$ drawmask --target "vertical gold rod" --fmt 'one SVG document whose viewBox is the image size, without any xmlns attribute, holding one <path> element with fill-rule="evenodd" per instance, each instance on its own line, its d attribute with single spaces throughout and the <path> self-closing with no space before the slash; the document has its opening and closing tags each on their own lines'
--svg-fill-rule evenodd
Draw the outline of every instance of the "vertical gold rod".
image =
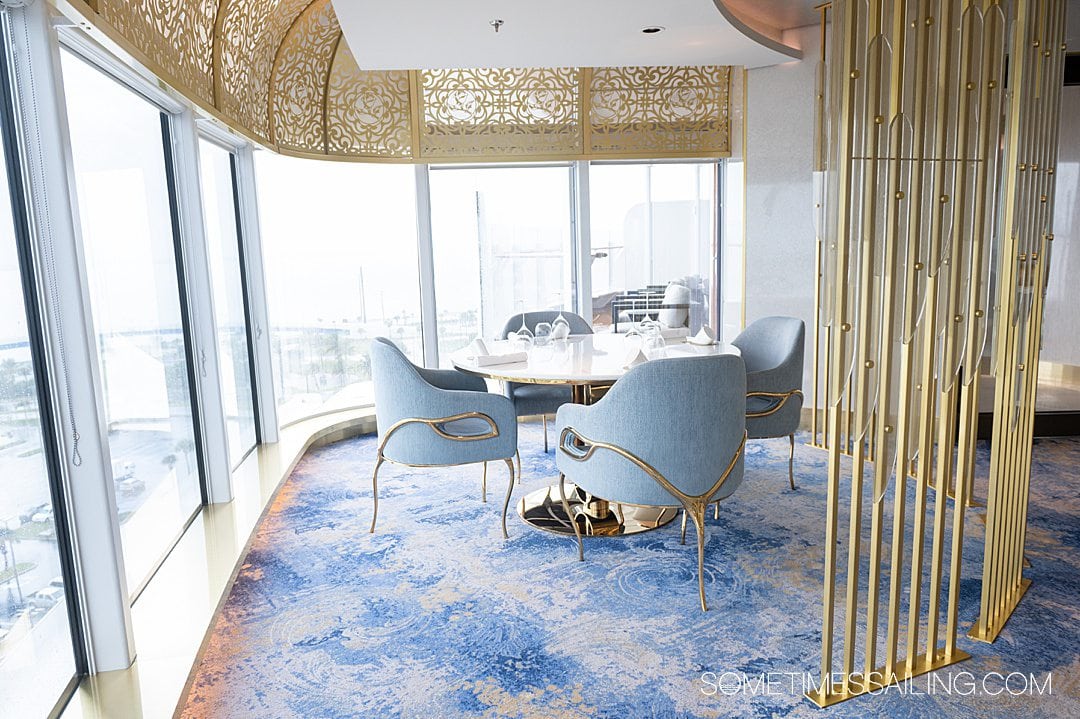
<svg viewBox="0 0 1080 719">
<path fill-rule="evenodd" d="M 877 666 L 877 644 L 885 489 L 889 478 L 887 445 L 896 428 L 889 425 L 893 410 L 889 387 L 894 359 L 893 349 L 896 303 L 897 272 L 900 220 L 907 207 L 900 189 L 900 178 L 903 165 L 903 115 L 905 91 L 907 0 L 896 0 L 893 7 L 892 30 L 891 36 L 894 44 L 891 70 L 889 118 L 895 122 L 891 140 L 891 167 L 889 181 L 888 223 L 883 251 L 885 259 L 883 285 L 878 393 L 879 397 L 875 426 L 882 428 L 875 431 L 875 457 L 871 517 L 864 662 L 864 677 L 871 677 Z"/>
<path fill-rule="evenodd" d="M 1027 445 L 1028 400 L 1035 371 L 1030 362 L 1034 323 L 1032 300 L 1032 279 L 1037 263 L 1037 252 L 1032 243 L 1037 214 L 1039 185 L 1039 164 L 1043 135 L 1044 106 L 1041 82 L 1043 78 L 1040 44 L 1045 32 L 1046 2 L 1038 2 L 1035 7 L 1036 20 L 1033 24 L 1030 44 L 1025 48 L 1025 52 L 1030 53 L 1029 70 L 1033 92 L 1030 105 L 1028 168 L 1026 175 L 1026 189 L 1018 235 L 1021 256 L 1026 260 L 1023 265 L 1018 286 L 1021 315 L 1026 310 L 1022 348 L 1016 359 L 1018 368 L 1023 367 L 1020 377 L 1020 388 L 1011 395 L 1019 398 L 1018 406 L 1011 408 L 1013 420 L 1011 426 L 1013 453 L 1004 543 L 1005 547 L 1000 595 L 997 605 L 997 628 L 1002 625 L 1011 611 L 1020 581 L 1020 555 L 1017 544 L 1025 475 L 1025 454 Z"/>
<path fill-rule="evenodd" d="M 979 374 L 986 308 L 982 306 L 981 286 L 987 273 L 987 229 L 993 222 L 993 203 L 986 200 L 991 178 L 992 153 L 996 154 L 1000 113 L 992 110 L 999 107 L 1001 90 L 1004 29 L 994 7 L 990 5 L 984 18 L 982 69 L 977 154 L 980 161 L 976 168 L 972 261 L 966 312 L 969 318 L 967 342 L 964 363 L 964 384 L 961 389 L 958 452 L 958 477 L 954 499 L 950 557 L 950 582 L 946 615 L 945 658 L 950 659 L 955 655 L 958 626 L 959 580 L 961 565 L 965 514 L 973 481 L 978 418 Z"/>
<path fill-rule="evenodd" d="M 1010 561 L 1012 596 L 1007 598 L 1007 612 L 1011 613 L 1023 589 L 1023 562 L 1029 489 L 1030 485 L 1033 424 L 1037 394 L 1039 342 L 1042 327 L 1045 279 L 1048 268 L 1045 227 L 1053 220 L 1049 210 L 1053 189 L 1047 169 L 1054 162 L 1057 138 L 1056 133 L 1061 83 L 1056 60 L 1059 46 L 1061 3 L 1044 3 L 1039 36 L 1042 47 L 1036 56 L 1041 78 L 1039 105 L 1041 111 L 1040 126 L 1037 131 L 1038 140 L 1036 185 L 1030 201 L 1033 209 L 1028 246 L 1032 249 L 1028 266 L 1029 288 L 1032 302 L 1024 362 L 1028 370 L 1023 404 L 1023 427 L 1016 511 L 1017 515 L 1012 539 L 1013 549 Z"/>
<path fill-rule="evenodd" d="M 811 446 L 823 446 L 819 442 L 819 413 L 820 409 L 819 396 L 819 389 L 820 379 L 819 374 L 820 340 L 822 329 L 820 321 L 821 292 L 822 288 L 823 274 L 821 270 L 823 258 L 821 237 L 819 236 L 816 242 L 815 255 L 815 269 L 816 275 L 814 291 L 814 305 L 815 311 L 812 370 L 812 401 L 811 424 Z"/>
<path fill-rule="evenodd" d="M 860 320 L 857 335 L 856 363 L 852 373 L 848 399 L 855 395 L 854 405 L 849 404 L 849 433 L 852 444 L 853 463 L 851 476 L 845 618 L 844 650 L 842 663 L 843 691 L 849 691 L 851 678 L 854 673 L 855 650 L 858 638 L 858 589 L 860 572 L 863 501 L 867 442 L 865 434 L 868 386 L 874 363 L 870 356 L 872 338 L 881 328 L 872 326 L 871 317 L 875 294 L 874 245 L 877 241 L 878 174 L 883 168 L 879 127 L 884 127 L 884 117 L 878 120 L 881 102 L 881 58 L 884 43 L 870 44 L 870 39 L 880 36 L 882 31 L 882 3 L 870 3 L 867 24 L 867 52 L 864 57 L 866 84 L 862 108 L 855 109 L 862 115 L 855 120 L 863 125 L 863 154 L 861 178 L 861 194 L 861 228 L 855 241 L 861 243 L 858 296 L 858 315 Z"/>
<path fill-rule="evenodd" d="M 938 313 L 945 214 L 949 203 L 955 200 L 946 184 L 946 163 L 948 147 L 948 121 L 952 118 L 951 95 L 948 90 L 953 71 L 953 38 L 958 4 L 950 0 L 943 0 L 934 24 L 938 29 L 938 74 L 936 82 L 938 96 L 934 125 L 935 131 L 933 160 L 938 164 L 933 180 L 930 246 L 927 262 L 928 274 L 924 314 L 922 322 L 922 393 L 920 400 L 919 459 L 915 503 L 908 613 L 906 659 L 908 670 L 913 672 L 919 652 L 919 633 L 922 604 L 926 518 L 926 494 L 933 481 L 934 467 L 934 431 L 938 410 L 938 380 L 935 374 L 936 343 L 938 331 L 936 317 Z"/>
<path fill-rule="evenodd" d="M 1063 43 L 1065 20 L 1065 4 L 1059 0 L 1054 3 L 1052 27 L 1044 37 L 1044 53 L 1048 66 L 1046 74 L 1048 84 L 1044 116 L 1046 124 L 1043 131 L 1044 141 L 1040 167 L 1042 182 L 1039 200 L 1042 220 L 1034 229 L 1038 236 L 1040 261 L 1038 277 L 1034 287 L 1036 307 L 1033 312 L 1034 322 L 1032 352 L 1030 363 L 1032 367 L 1032 387 L 1028 402 L 1029 423 L 1033 421 L 1037 397 L 1039 340 L 1043 327 L 1046 280 L 1049 273 L 1049 243 L 1053 240 L 1048 233 L 1052 228 L 1055 187 L 1052 170 L 1057 164 L 1060 107 L 1062 84 L 1058 79 L 1062 77 L 1065 49 Z M 1021 575 L 1026 538 L 1028 500 L 1031 472 L 1032 430 L 1029 426 L 1027 435 L 1023 495 L 1018 546 L 1017 571 Z"/>
<path fill-rule="evenodd" d="M 959 85 L 955 113 L 957 128 L 956 155 L 956 179 L 952 193 L 952 239 L 949 245 L 946 329 L 940 374 L 953 374 L 946 391 L 940 397 L 937 455 L 936 486 L 930 569 L 929 605 L 927 617 L 926 655 L 928 663 L 932 663 L 937 654 L 947 509 L 946 498 L 950 488 L 954 463 L 953 447 L 956 439 L 957 395 L 956 359 L 963 294 L 962 276 L 964 249 L 972 244 L 966 204 L 968 195 L 970 158 L 968 152 L 972 107 L 977 97 L 975 84 L 971 80 L 975 49 L 974 7 L 961 16 Z M 958 574 L 950 577 L 950 584 L 960 581 Z"/>
<path fill-rule="evenodd" d="M 1026 456 L 1031 444 L 1028 425 L 1037 368 L 1032 365 L 1036 307 L 1033 302 L 1033 280 L 1038 264 L 1038 251 L 1034 243 L 1039 205 L 1039 184 L 1046 115 L 1043 83 L 1046 79 L 1041 58 L 1041 41 L 1045 38 L 1046 2 L 1038 2 L 1037 16 L 1029 49 L 1033 88 L 1031 145 L 1027 176 L 1028 191 L 1024 206 L 1025 211 L 1019 237 L 1022 244 L 1021 253 L 1027 260 L 1022 271 L 1019 289 L 1027 308 L 1023 351 L 1016 359 L 1023 367 L 1019 405 L 1014 411 L 1015 419 L 1012 428 L 1014 447 L 1011 489 L 1008 508 L 1002 588 L 998 606 L 998 627 L 1004 624 L 1015 603 L 1015 594 L 1019 588 L 1022 569 L 1022 552 L 1019 546 L 1020 524 L 1026 497 L 1025 486 L 1031 470 Z"/>
<path fill-rule="evenodd" d="M 821 697 L 833 695 L 831 676 L 834 635 L 834 601 L 836 585 L 836 554 L 839 487 L 841 466 L 839 437 L 845 373 L 844 362 L 836 360 L 845 356 L 846 336 L 852 327 L 848 321 L 847 293 L 850 211 L 852 199 L 852 171 L 857 73 L 855 52 L 859 26 L 858 3 L 850 3 L 843 14 L 841 96 L 839 146 L 838 186 L 836 235 L 833 239 L 837 245 L 833 326 L 841 325 L 836 341 L 836 352 L 832 362 L 828 403 L 835 404 L 830 416 L 832 441 L 829 451 L 827 495 L 821 674 Z"/>
<path fill-rule="evenodd" d="M 1030 305 L 1022 336 L 1018 322 L 1024 307 L 1029 301 L 1027 290 L 1035 262 L 1031 247 L 1031 234 L 1034 220 L 1037 185 L 1037 164 L 1040 136 L 1039 130 L 1043 107 L 1039 100 L 1039 40 L 1045 15 L 1045 4 L 1041 2 L 1032 7 L 1035 20 L 1030 25 L 1030 33 L 1019 51 L 1027 57 L 1024 89 L 1030 92 L 1025 102 L 1024 141 L 1021 168 L 1025 166 L 1017 208 L 1016 235 L 1019 268 L 1016 281 L 1010 289 L 1011 297 L 1019 309 L 1014 311 L 1012 334 L 1016 335 L 1012 360 L 1013 385 L 1007 398 L 1008 446 L 1008 459 L 1004 499 L 1002 506 L 1001 549 L 998 561 L 993 632 L 997 633 L 1011 610 L 1011 599 L 1019 582 L 1015 547 L 1022 477 L 1024 419 L 1019 411 L 1025 402 L 1015 407 L 1017 397 L 1026 397 L 1033 370 L 1026 362 L 1031 340 Z"/>
<path fill-rule="evenodd" d="M 912 400 L 913 362 L 916 327 L 914 323 L 918 298 L 918 287 L 914 275 L 920 271 L 917 267 L 921 240 L 921 198 L 923 187 L 926 121 L 929 26 L 920 22 L 915 33 L 914 101 L 912 154 L 913 159 L 905 272 L 909 275 L 906 279 L 903 330 L 904 339 L 901 346 L 899 402 L 897 420 L 897 444 L 889 584 L 889 603 L 886 627 L 885 677 L 891 676 L 895 670 L 899 637 L 906 514 L 906 491 L 910 462 L 908 451 L 909 434 L 912 430 Z M 921 0 L 919 17 L 927 17 L 930 11 L 929 0 Z"/>
<path fill-rule="evenodd" d="M 823 403 L 823 448 L 827 450 L 831 447 L 831 444 L 837 441 L 832 432 L 831 414 L 838 410 L 830 407 L 831 403 L 829 399 L 829 383 L 833 361 L 832 355 L 833 341 L 833 326 L 830 324 L 825 331 L 824 377 L 825 383 L 823 390 L 825 397 Z"/>
<path fill-rule="evenodd" d="M 1004 181 L 1004 205 L 1001 226 L 1002 251 L 1001 276 L 998 288 L 995 341 L 995 400 L 990 475 L 987 499 L 987 520 L 980 614 L 974 633 L 976 637 L 985 638 L 994 632 L 1002 548 L 1000 504 L 1005 500 L 1005 487 L 1009 462 L 1007 456 L 1011 410 L 1012 379 L 1015 373 L 1014 334 L 1011 330 L 1015 291 L 1018 249 L 1015 225 L 1022 173 L 1019 168 L 1024 156 L 1020 144 L 1025 138 L 1021 131 L 1026 112 L 1023 94 L 1027 72 L 1026 31 L 1029 3 L 1015 4 L 1016 14 L 1010 72 L 1017 81 L 1007 110 L 1009 119 L 1008 135 L 1005 140 Z"/>
</svg>

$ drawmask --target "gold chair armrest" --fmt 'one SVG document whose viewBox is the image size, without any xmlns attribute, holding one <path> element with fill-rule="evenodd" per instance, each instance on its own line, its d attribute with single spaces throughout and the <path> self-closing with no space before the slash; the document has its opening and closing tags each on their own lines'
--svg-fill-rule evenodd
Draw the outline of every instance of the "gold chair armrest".
<svg viewBox="0 0 1080 719">
<path fill-rule="evenodd" d="M 747 399 L 754 397 L 763 397 L 777 399 L 781 399 L 776 405 L 766 410 L 758 412 L 747 412 L 746 417 L 753 418 L 768 416 L 780 410 L 792 396 L 796 396 L 803 397 L 803 392 L 799 389 L 786 392 L 768 392 L 760 391 L 750 392 L 746 394 Z"/>
<path fill-rule="evenodd" d="M 400 420 L 387 429 L 377 449 L 380 455 L 392 435 L 399 429 L 410 424 L 422 424 L 431 428 L 436 434 L 445 439 L 465 442 L 491 439 L 499 436 L 498 426 L 488 414 L 473 411 L 440 418 L 407 418 Z M 451 422 L 471 418 L 483 419 L 490 427 L 490 431 L 477 435 L 455 435 L 447 431 L 441 426 Z"/>
<path fill-rule="evenodd" d="M 649 463 L 627 450 L 615 444 L 589 439 L 570 426 L 563 429 L 560 435 L 559 449 L 571 460 L 581 462 L 588 461 L 599 448 L 613 452 L 634 464 L 663 488 L 680 500 L 685 507 L 705 501 L 716 493 L 728 478 L 744 450 L 748 434 L 744 431 L 742 439 L 728 465 L 718 480 L 711 488 L 701 495 L 689 495 L 681 491 Z"/>
</svg>

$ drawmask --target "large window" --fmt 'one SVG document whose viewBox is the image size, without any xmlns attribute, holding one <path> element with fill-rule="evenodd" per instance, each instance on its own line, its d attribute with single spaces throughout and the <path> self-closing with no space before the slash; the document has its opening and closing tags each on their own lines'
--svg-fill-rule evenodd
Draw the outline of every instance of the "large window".
<svg viewBox="0 0 1080 719">
<path fill-rule="evenodd" d="M 387 336 L 397 343 L 415 362 L 423 361 L 416 233 L 415 178 L 412 166 L 345 163 L 298 159 L 261 151 L 255 156 L 276 392 L 280 422 L 286 423 L 324 411 L 369 404 L 373 401 L 368 348 L 373 337 Z"/>
<path fill-rule="evenodd" d="M 65 50 L 61 56 L 91 310 L 94 326 L 127 579 L 133 593 L 146 580 L 201 504 L 200 474 L 189 371 L 189 353 L 184 329 L 175 224 L 167 168 L 167 118 L 152 104 Z"/>
<path fill-rule="evenodd" d="M 55 514 L 46 463 L 36 383 L 14 233 L 13 220 L 4 158 L 0 155 L 0 705 L 17 716 L 47 716 L 76 673 Z"/>
<path fill-rule="evenodd" d="M 430 172 L 433 248 L 440 362 L 446 366 L 451 353 L 467 345 L 475 336 L 496 337 L 508 319 L 523 306 L 527 310 L 551 308 L 573 309 L 570 230 L 571 167 L 559 166 L 468 168 L 437 168 Z"/>
<path fill-rule="evenodd" d="M 248 341 L 245 293 L 233 167 L 233 156 L 230 151 L 208 140 L 200 139 L 199 145 L 202 197 L 217 336 L 219 365 L 231 464 L 235 466 L 257 442 L 257 436 L 252 381 L 252 359 Z"/>
<path fill-rule="evenodd" d="M 692 292 L 689 324 L 693 327 L 709 323 L 709 301 L 713 273 L 712 262 L 716 235 L 718 165 L 714 162 L 701 163 L 639 164 L 594 164 L 590 167 L 591 277 L 595 311 L 594 324 L 602 326 L 612 322 L 610 301 L 623 293 L 653 289 L 660 293 L 671 281 L 687 285 Z"/>
</svg>

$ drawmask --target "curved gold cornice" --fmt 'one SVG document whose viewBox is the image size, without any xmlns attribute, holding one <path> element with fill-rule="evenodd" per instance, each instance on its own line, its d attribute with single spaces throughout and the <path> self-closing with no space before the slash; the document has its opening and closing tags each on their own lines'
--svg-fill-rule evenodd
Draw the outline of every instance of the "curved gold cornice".
<svg viewBox="0 0 1080 719">
<path fill-rule="evenodd" d="M 666 67 L 364 71 L 357 67 L 330 0 L 56 0 L 64 10 L 71 8 L 189 100 L 248 138 L 285 154 L 332 159 L 397 162 L 577 159 L 621 157 L 723 157 L 729 155 L 729 67 Z"/>
</svg>

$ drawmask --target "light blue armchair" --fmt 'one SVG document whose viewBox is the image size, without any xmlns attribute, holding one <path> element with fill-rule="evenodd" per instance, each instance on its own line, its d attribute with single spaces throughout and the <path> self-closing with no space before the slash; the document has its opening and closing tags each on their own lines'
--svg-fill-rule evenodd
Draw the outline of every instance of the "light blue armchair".
<svg viewBox="0 0 1080 719">
<path fill-rule="evenodd" d="M 515 480 L 513 458 L 517 444 L 517 425 L 513 405 L 506 397 L 488 392 L 483 379 L 452 370 L 436 370 L 417 367 L 390 340 L 379 337 L 372 342 L 370 352 L 379 440 L 376 463 L 372 478 L 374 507 L 370 531 L 374 532 L 378 507 L 377 475 L 384 461 L 417 467 L 451 466 L 483 462 L 482 500 L 486 502 L 487 461 L 504 460 L 509 468 L 510 480 L 502 511 L 502 535 L 507 538 L 506 517 Z"/>
<path fill-rule="evenodd" d="M 571 402 L 571 388 L 567 385 L 533 384 L 524 384 L 508 382 L 506 386 L 506 394 L 513 401 L 517 417 L 541 415 L 544 429 L 544 451 L 548 452 L 547 415 L 554 414 L 561 405 Z M 563 317 L 568 323 L 571 335 L 593 334 L 593 329 L 583 317 L 571 312 L 562 312 Z M 524 313 L 524 324 L 534 333 L 536 325 L 543 322 L 552 323 L 561 312 L 556 311 L 534 311 Z M 512 316 L 507 322 L 500 336 L 504 339 L 522 327 L 522 313 Z"/>
<path fill-rule="evenodd" d="M 663 507 L 683 507 L 697 528 L 699 592 L 702 610 L 706 610 L 703 574 L 705 512 L 708 505 L 730 496 L 743 480 L 743 451 L 745 444 L 745 371 L 742 359 L 731 354 L 701 357 L 652 360 L 629 371 L 600 401 L 590 406 L 567 404 L 558 409 L 556 421 L 561 433 L 556 458 L 560 476 L 559 493 L 567 516 L 573 516 L 564 492 L 567 478 L 583 491 L 617 504 Z M 579 559 L 584 560 L 582 537 L 577 522 L 572 522 L 578 542 Z"/>
<path fill-rule="evenodd" d="M 747 369 L 747 402 L 746 429 L 750 439 L 777 438 L 787 436 L 790 442 L 789 465 L 789 483 L 792 490 L 796 488 L 793 475 L 794 435 L 799 427 L 803 400 L 802 385 L 804 360 L 805 326 L 802 320 L 789 317 L 765 317 L 754 322 L 732 341 L 740 350 Z"/>
</svg>

